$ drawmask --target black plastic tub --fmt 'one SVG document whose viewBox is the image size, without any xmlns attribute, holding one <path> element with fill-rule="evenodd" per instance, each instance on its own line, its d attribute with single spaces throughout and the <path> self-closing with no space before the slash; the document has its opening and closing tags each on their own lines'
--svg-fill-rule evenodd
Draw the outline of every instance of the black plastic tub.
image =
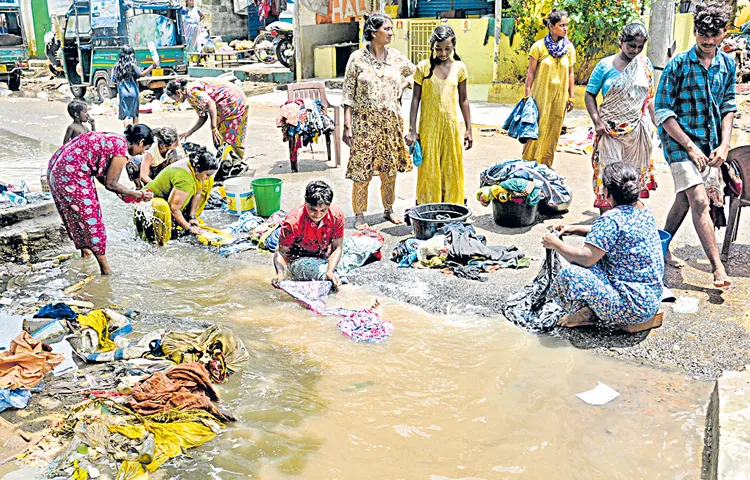
<svg viewBox="0 0 750 480">
<path fill-rule="evenodd" d="M 541 201 L 539 204 L 539 209 L 540 213 L 545 214 L 549 214 L 553 215 L 568 212 L 572 199 L 571 201 L 565 202 L 554 206 L 548 204 L 546 200 Z"/>
<path fill-rule="evenodd" d="M 415 237 L 421 240 L 426 240 L 432 238 L 440 228 L 449 223 L 456 222 L 465 222 L 472 214 L 471 209 L 463 205 L 447 203 L 435 203 L 431 204 L 426 204 L 411 208 L 406 213 L 407 219 L 412 224 Z"/>
<path fill-rule="evenodd" d="M 501 202 L 495 199 L 492 202 L 494 220 L 497 225 L 510 228 L 515 228 L 528 226 L 533 224 L 536 220 L 538 204 L 533 206 L 528 205 L 526 202 L 522 203 L 518 203 L 510 201 L 506 202 Z"/>
</svg>

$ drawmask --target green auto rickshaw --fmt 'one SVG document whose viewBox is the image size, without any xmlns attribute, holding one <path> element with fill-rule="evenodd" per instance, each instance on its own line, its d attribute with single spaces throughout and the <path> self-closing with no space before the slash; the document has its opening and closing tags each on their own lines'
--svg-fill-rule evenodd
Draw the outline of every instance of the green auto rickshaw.
<svg viewBox="0 0 750 480">
<path fill-rule="evenodd" d="M 154 62 L 148 45 L 151 41 L 156 47 L 160 61 L 160 67 L 153 70 L 150 76 L 142 79 L 148 88 L 158 91 L 164 87 L 170 76 L 187 74 L 181 5 L 175 0 L 74 0 L 65 17 L 62 59 L 65 73 L 74 96 L 80 99 L 84 96 L 88 87 L 94 87 L 100 101 L 116 96 L 116 86 L 112 81 L 111 72 L 118 58 L 121 46 L 128 44 L 134 48 L 137 61 L 144 70 Z"/>
<path fill-rule="evenodd" d="M 0 0 L 0 80 L 7 83 L 10 90 L 15 91 L 20 90 L 22 71 L 29 69 L 29 54 L 23 25 L 20 0 Z"/>
</svg>

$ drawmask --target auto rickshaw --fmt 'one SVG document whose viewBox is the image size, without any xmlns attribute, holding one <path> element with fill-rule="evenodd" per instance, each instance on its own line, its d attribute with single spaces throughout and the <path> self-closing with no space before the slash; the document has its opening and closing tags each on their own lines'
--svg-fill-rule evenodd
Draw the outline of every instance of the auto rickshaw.
<svg viewBox="0 0 750 480">
<path fill-rule="evenodd" d="M 16 91 L 20 89 L 22 72 L 29 69 L 29 55 L 26 36 L 24 31 L 20 4 L 20 0 L 0 0 L 0 81 L 6 81 L 10 90 Z"/>
<path fill-rule="evenodd" d="M 74 0 L 65 17 L 62 61 L 74 97 L 80 98 L 84 96 L 88 87 L 94 87 L 100 101 L 116 96 L 116 86 L 112 81 L 111 71 L 118 59 L 121 46 L 129 44 L 134 48 L 137 62 L 143 70 L 153 63 L 148 44 L 152 41 L 156 46 L 160 61 L 160 67 L 153 70 L 151 76 L 141 80 L 150 89 L 158 91 L 164 88 L 170 76 L 187 74 L 181 8 L 180 4 L 174 0 L 95 0 L 93 9 L 91 0 Z"/>
</svg>

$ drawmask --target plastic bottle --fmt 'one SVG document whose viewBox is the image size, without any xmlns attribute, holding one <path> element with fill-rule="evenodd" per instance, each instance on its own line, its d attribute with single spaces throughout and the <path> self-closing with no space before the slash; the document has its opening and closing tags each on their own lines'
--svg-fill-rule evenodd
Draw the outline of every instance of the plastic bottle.
<svg viewBox="0 0 750 480">
<path fill-rule="evenodd" d="M 1 195 L 9 200 L 13 205 L 18 206 L 22 206 L 27 205 L 28 202 L 26 198 L 9 191 L 4 191 Z"/>
<path fill-rule="evenodd" d="M 155 451 L 155 444 L 154 435 L 151 433 L 149 433 L 146 439 L 143 443 L 141 447 L 138 460 L 142 464 L 148 465 L 148 464 L 152 463 Z"/>
</svg>

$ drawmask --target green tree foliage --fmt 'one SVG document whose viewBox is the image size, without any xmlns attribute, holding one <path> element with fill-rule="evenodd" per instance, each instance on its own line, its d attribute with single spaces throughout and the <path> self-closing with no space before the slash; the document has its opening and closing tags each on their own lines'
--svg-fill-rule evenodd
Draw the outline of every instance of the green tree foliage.
<svg viewBox="0 0 750 480">
<path fill-rule="evenodd" d="M 570 16 L 569 38 L 576 48 L 577 59 L 576 72 L 576 82 L 580 84 L 587 81 L 597 62 L 606 55 L 616 52 L 618 48 L 618 36 L 623 27 L 630 23 L 640 21 L 639 13 L 642 4 L 637 0 L 510 0 L 511 7 L 507 12 L 507 16 L 515 16 L 517 32 L 522 36 L 523 41 L 518 48 L 522 51 L 527 52 L 541 33 L 547 33 L 542 20 L 553 7 L 567 11 Z"/>
</svg>

